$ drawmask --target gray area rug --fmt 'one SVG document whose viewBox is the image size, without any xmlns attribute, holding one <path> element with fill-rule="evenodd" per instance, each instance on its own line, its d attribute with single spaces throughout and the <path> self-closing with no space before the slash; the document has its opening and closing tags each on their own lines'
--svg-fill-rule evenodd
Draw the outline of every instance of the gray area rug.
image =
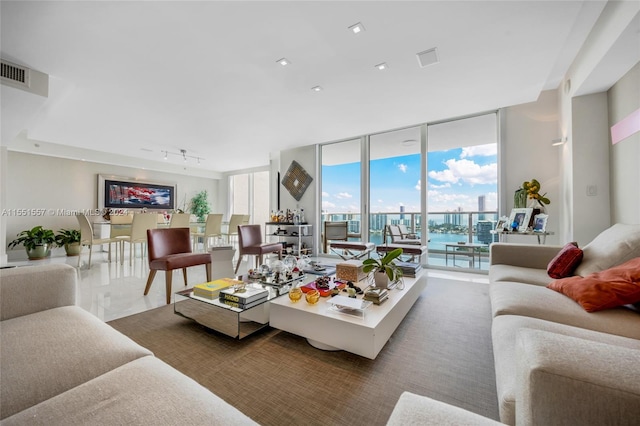
<svg viewBox="0 0 640 426">
<path fill-rule="evenodd" d="M 342 351 L 328 352 L 312 348 L 304 338 L 269 328 L 239 341 L 211 331 L 173 313 L 173 306 L 167 306 L 113 321 L 109 324 L 151 350 L 156 356 L 197 381 L 259 423 L 265 425 L 384 425 L 401 393 L 406 390 L 452 404 L 493 419 L 499 419 L 491 339 L 491 315 L 487 284 L 461 282 L 430 277 L 426 289 L 375 360 L 371 360 Z"/>
</svg>

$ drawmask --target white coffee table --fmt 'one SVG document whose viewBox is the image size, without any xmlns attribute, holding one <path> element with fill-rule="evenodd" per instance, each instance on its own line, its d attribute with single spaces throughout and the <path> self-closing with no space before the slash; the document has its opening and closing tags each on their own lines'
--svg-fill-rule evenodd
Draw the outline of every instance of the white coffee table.
<svg viewBox="0 0 640 426">
<path fill-rule="evenodd" d="M 330 310 L 329 298 L 321 298 L 317 304 L 311 306 L 303 299 L 293 304 L 286 295 L 270 301 L 269 326 L 304 337 L 316 348 L 328 350 L 344 350 L 374 360 L 378 354 L 426 287 L 428 278 L 424 274 L 415 278 L 404 278 L 404 290 L 393 289 L 389 291 L 389 299 L 380 305 L 373 305 L 367 308 L 363 317 L 347 315 Z"/>
</svg>

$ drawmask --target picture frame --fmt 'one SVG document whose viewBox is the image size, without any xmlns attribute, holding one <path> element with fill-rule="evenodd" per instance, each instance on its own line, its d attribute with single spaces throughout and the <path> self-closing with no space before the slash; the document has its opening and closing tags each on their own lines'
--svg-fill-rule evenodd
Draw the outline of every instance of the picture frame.
<svg viewBox="0 0 640 426">
<path fill-rule="evenodd" d="M 177 184 L 149 181 L 123 177 L 98 175 L 98 205 L 100 209 L 110 208 L 113 209 L 145 209 L 172 210 L 176 208 L 177 188 Z"/>
<path fill-rule="evenodd" d="M 539 214 L 534 217 L 533 226 L 533 231 L 535 232 L 539 232 L 543 233 L 546 232 L 546 228 L 547 224 L 548 216 L 547 214 Z"/>
<path fill-rule="evenodd" d="M 509 220 L 509 229 L 513 230 L 517 229 L 517 232 L 527 232 L 529 224 L 533 210 L 532 208 L 513 208 L 510 215 Z M 515 221 L 515 226 L 513 225 Z"/>
<path fill-rule="evenodd" d="M 505 216 L 501 216 L 496 223 L 495 230 L 497 232 L 502 232 L 506 229 L 509 229 L 509 217 Z"/>
</svg>

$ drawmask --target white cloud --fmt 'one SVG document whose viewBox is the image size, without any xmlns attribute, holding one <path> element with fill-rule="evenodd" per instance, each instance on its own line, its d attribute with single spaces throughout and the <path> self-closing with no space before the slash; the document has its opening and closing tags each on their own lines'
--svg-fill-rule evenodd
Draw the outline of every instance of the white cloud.
<svg viewBox="0 0 640 426">
<path fill-rule="evenodd" d="M 462 207 L 463 210 L 475 210 L 475 208 L 471 209 L 468 206 L 472 201 L 468 195 L 456 193 L 445 193 L 435 190 L 428 190 L 428 210 L 431 212 L 441 212 L 450 211 L 458 207 Z"/>
<path fill-rule="evenodd" d="M 497 144 L 493 143 L 492 144 L 480 145 L 473 146 L 469 147 L 464 147 L 460 156 L 460 158 L 464 158 L 476 156 L 489 156 L 497 154 Z"/>
<path fill-rule="evenodd" d="M 324 191 L 322 193 L 322 197 L 325 198 L 325 197 L 329 197 L 331 195 L 328 192 Z"/>
<path fill-rule="evenodd" d="M 408 166 L 406 164 L 402 164 L 402 163 L 398 165 L 398 168 L 401 172 L 406 173 Z"/>
<path fill-rule="evenodd" d="M 336 195 L 336 198 L 341 199 L 349 199 L 354 197 L 350 194 L 346 192 L 340 192 L 340 193 Z"/>
<path fill-rule="evenodd" d="M 449 183 L 444 183 L 446 184 L 438 185 L 434 184 L 430 184 L 429 187 L 433 189 L 437 189 L 450 188 L 451 186 L 451 184 Z"/>
<path fill-rule="evenodd" d="M 421 191 L 421 180 L 418 180 L 417 185 L 416 183 L 415 188 L 417 191 Z"/>
<path fill-rule="evenodd" d="M 322 208 L 323 210 L 327 210 L 335 208 L 336 206 L 335 204 L 328 201 L 323 201 L 322 204 Z"/>
<path fill-rule="evenodd" d="M 478 184 L 493 184 L 497 183 L 497 164 L 495 163 L 480 166 L 473 161 L 464 159 L 460 160 L 450 159 L 445 162 L 448 168 L 442 171 L 433 171 L 429 172 L 429 177 L 438 181 L 448 183 L 457 183 L 461 180 L 466 183 L 473 185 Z"/>
</svg>

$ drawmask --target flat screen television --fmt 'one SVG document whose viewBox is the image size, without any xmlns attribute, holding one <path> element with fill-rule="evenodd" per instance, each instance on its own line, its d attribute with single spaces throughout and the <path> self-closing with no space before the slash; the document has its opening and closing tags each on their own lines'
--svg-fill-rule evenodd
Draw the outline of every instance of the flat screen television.
<svg viewBox="0 0 640 426">
<path fill-rule="evenodd" d="M 175 186 L 158 184 L 146 182 L 104 179 L 104 208 L 136 208 L 159 209 L 175 209 L 175 202 L 176 190 Z"/>
</svg>

